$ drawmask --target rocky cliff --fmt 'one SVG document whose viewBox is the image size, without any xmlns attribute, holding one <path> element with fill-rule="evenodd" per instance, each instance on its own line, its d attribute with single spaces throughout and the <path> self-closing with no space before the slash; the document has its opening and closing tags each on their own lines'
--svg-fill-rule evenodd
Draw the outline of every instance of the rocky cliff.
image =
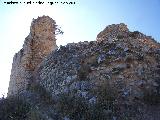
<svg viewBox="0 0 160 120">
<path fill-rule="evenodd" d="M 10 79 L 9 87 L 8 92 L 8 96 L 18 94 L 23 91 L 26 90 L 28 83 L 32 80 L 33 74 L 33 72 L 45 57 L 52 51 L 57 48 L 56 43 L 55 32 L 56 28 L 56 24 L 54 20 L 47 16 L 42 16 L 44 17 L 38 17 L 37 19 L 33 19 L 30 29 L 30 33 L 29 34 L 26 38 L 24 42 L 23 48 L 17 53 L 15 55 L 13 59 L 12 69 Z"/>
<path fill-rule="evenodd" d="M 151 37 L 137 31 L 131 32 L 124 23 L 109 25 L 97 35 L 97 41 L 73 43 L 70 43 L 65 46 L 61 46 L 57 49 L 56 49 L 55 29 L 55 23 L 51 18 L 43 16 L 33 21 L 31 27 L 31 33 L 26 39 L 22 50 L 16 54 L 14 58 L 9 89 L 8 96 L 16 95 L 24 97 L 26 102 L 32 105 L 31 109 L 27 114 L 27 119 L 31 119 L 58 120 L 105 120 L 122 120 L 126 119 L 137 120 L 159 120 L 160 110 L 160 44 Z"/>
</svg>

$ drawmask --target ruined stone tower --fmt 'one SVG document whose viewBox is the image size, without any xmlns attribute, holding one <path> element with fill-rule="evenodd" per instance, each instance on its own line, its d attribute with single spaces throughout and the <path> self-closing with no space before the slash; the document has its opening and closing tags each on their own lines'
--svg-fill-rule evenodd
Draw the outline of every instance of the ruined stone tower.
<svg viewBox="0 0 160 120">
<path fill-rule="evenodd" d="M 38 19 L 33 19 L 30 29 L 30 33 L 29 34 L 26 38 L 24 42 L 23 47 L 18 53 L 16 53 L 13 59 L 12 68 L 11 73 L 9 86 L 8 91 L 8 96 L 15 95 L 20 93 L 26 90 L 28 83 L 32 78 L 32 76 L 33 72 L 36 68 L 47 55 L 57 48 L 55 34 L 56 29 L 56 25 L 55 21 L 51 18 L 47 16 L 44 16 L 40 17 L 36 18 Z"/>
</svg>

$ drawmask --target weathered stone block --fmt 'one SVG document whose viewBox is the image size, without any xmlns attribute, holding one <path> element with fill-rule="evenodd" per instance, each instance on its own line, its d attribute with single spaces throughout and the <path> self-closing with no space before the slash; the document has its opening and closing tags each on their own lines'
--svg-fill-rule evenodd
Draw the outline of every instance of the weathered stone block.
<svg viewBox="0 0 160 120">
<path fill-rule="evenodd" d="M 19 94 L 19 93 L 24 91 L 27 87 L 28 83 L 31 79 L 33 77 L 33 73 L 37 67 L 47 55 L 57 48 L 55 35 L 56 25 L 55 21 L 51 18 L 47 16 L 43 16 L 41 17 L 36 18 L 38 19 L 33 19 L 30 29 L 30 33 L 26 38 L 24 42 L 23 47 L 19 52 L 15 54 L 13 61 L 11 74 L 10 78 L 10 82 L 8 92 L 8 96 Z"/>
</svg>

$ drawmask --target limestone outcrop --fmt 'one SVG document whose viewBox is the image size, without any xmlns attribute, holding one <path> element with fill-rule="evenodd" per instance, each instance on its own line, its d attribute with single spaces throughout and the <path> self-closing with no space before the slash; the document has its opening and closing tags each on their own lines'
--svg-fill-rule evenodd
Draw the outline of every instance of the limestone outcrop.
<svg viewBox="0 0 160 120">
<path fill-rule="evenodd" d="M 47 16 L 43 16 L 41 17 L 36 18 L 38 19 L 33 19 L 30 29 L 30 33 L 29 34 L 26 38 L 24 42 L 23 47 L 18 53 L 16 53 L 13 59 L 13 61 L 10 79 L 9 87 L 8 92 L 8 96 L 18 94 L 26 89 L 29 81 L 32 80 L 33 75 L 33 72 L 36 68 L 47 55 L 52 51 L 57 48 L 55 35 L 56 25 L 55 21 L 51 18 Z"/>
<path fill-rule="evenodd" d="M 127 36 L 127 34 L 129 31 L 130 30 L 126 27 L 128 26 L 123 23 L 119 23 L 121 24 L 113 24 L 108 26 L 102 31 L 98 34 L 96 40 L 99 42 L 104 40 L 108 38 L 113 38 L 119 35 Z"/>
<path fill-rule="evenodd" d="M 48 55 L 46 59 L 41 63 L 37 73 L 38 80 L 40 85 L 44 87 L 53 97 L 55 101 L 55 108 L 59 105 L 59 109 L 66 115 L 67 119 L 73 119 L 77 120 L 85 118 L 86 119 L 105 119 L 105 120 L 109 119 L 122 120 L 126 119 L 140 120 L 153 119 L 158 120 L 160 112 L 154 109 L 154 114 L 147 114 L 152 111 L 152 107 L 147 110 L 148 104 L 160 104 L 160 44 L 158 43 L 152 38 L 141 33 L 137 31 L 132 32 L 128 30 L 125 24 L 118 24 L 116 25 L 112 25 L 103 30 L 97 37 L 97 41 L 73 43 L 62 46 L 57 50 Z M 64 106 L 67 111 L 62 111 Z M 75 106 L 80 103 L 83 106 Z M 79 112 L 82 110 L 86 112 L 83 113 Z M 157 108 L 160 109 L 160 106 L 157 105 Z M 87 117 L 85 113 L 90 114 Z M 99 117 L 95 115 L 100 114 Z M 98 111 L 93 111 L 96 109 Z M 76 103 L 74 106 L 74 102 Z M 72 114 L 72 110 L 74 111 Z M 130 115 L 129 117 L 126 115 Z M 109 115 L 107 114 L 112 113 Z"/>
<path fill-rule="evenodd" d="M 159 120 L 160 116 L 160 44 L 151 37 L 144 34 L 138 31 L 131 32 L 124 23 L 109 25 L 97 35 L 97 41 L 87 41 L 76 43 L 70 43 L 65 46 L 61 46 L 57 49 L 55 36 L 56 28 L 55 21 L 46 16 L 44 16 L 32 21 L 31 31 L 28 37 L 26 38 L 22 49 L 14 56 L 11 74 L 11 78 L 9 87 L 8 96 L 17 95 L 31 105 L 30 112 L 26 114 L 26 118 L 30 119 L 57 120 L 122 120 L 126 119 L 139 120 Z"/>
</svg>

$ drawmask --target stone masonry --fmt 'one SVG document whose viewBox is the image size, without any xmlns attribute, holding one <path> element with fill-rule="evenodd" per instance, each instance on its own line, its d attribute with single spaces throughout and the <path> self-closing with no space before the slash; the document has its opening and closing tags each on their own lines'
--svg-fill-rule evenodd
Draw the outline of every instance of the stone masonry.
<svg viewBox="0 0 160 120">
<path fill-rule="evenodd" d="M 52 51 L 57 48 L 55 35 L 56 25 L 55 21 L 51 18 L 47 16 L 44 16 L 40 17 L 36 18 L 38 19 L 33 19 L 30 29 L 30 33 L 29 34 L 26 38 L 24 42 L 23 47 L 18 53 L 16 53 L 13 59 L 11 74 L 10 79 L 9 87 L 8 92 L 8 96 L 15 95 L 20 93 L 26 90 L 27 86 L 29 81 L 32 80 L 33 75 L 32 75 L 34 71 L 36 68 L 47 55 Z"/>
<path fill-rule="evenodd" d="M 36 119 L 51 120 L 92 120 L 99 119 L 122 120 L 126 119 L 139 120 L 159 120 L 160 110 L 160 44 L 151 37 L 144 34 L 138 31 L 131 32 L 124 23 L 109 25 L 97 35 L 96 41 L 87 41 L 75 43 L 69 43 L 65 46 L 61 46 L 57 49 L 55 36 L 56 28 L 55 21 L 47 16 L 44 16 L 32 21 L 30 33 L 25 40 L 23 47 L 14 57 L 13 61 L 8 94 L 8 96 L 17 95 L 23 98 L 37 109 L 33 112 L 37 113 L 36 116 L 42 116 Z"/>
</svg>

